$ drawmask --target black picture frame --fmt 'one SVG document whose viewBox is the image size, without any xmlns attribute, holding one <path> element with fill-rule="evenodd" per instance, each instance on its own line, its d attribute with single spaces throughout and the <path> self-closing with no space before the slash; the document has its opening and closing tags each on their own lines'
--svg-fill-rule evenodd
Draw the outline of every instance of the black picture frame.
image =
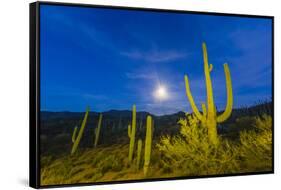
<svg viewBox="0 0 281 190">
<path fill-rule="evenodd" d="M 205 12 L 181 10 L 160 9 L 152 8 L 130 7 L 120 6 L 98 5 L 69 3 L 47 2 L 42 2 L 38 2 L 30 3 L 29 13 L 30 17 L 29 22 L 30 56 L 30 76 L 29 86 L 30 84 L 29 93 L 29 124 L 30 122 L 29 131 L 29 185 L 34 188 L 43 188 L 60 187 L 79 186 L 90 185 L 111 184 L 130 183 L 141 182 L 146 182 L 168 180 L 175 180 L 199 178 L 223 177 L 230 176 L 256 175 L 259 174 L 274 174 L 274 17 L 272 16 L 237 14 L 210 12 Z M 88 7 L 108 9 L 144 11 L 153 12 L 181 13 L 190 13 L 206 15 L 215 15 L 250 18 L 263 18 L 270 19 L 272 23 L 272 99 L 272 126 L 273 124 L 272 133 L 272 171 L 264 172 L 252 172 L 233 174 L 198 176 L 178 177 L 166 178 L 150 179 L 134 180 L 116 181 L 106 182 L 86 183 L 55 185 L 47 185 L 42 186 L 40 183 L 40 115 L 40 5 L 72 6 L 77 7 Z"/>
</svg>

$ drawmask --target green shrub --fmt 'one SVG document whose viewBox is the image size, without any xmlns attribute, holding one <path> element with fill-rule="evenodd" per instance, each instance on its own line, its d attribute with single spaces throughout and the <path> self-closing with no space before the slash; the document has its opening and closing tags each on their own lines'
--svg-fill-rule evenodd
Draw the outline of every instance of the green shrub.
<svg viewBox="0 0 281 190">
<path fill-rule="evenodd" d="M 239 138 L 239 135 L 240 131 L 247 130 L 253 130 L 255 127 L 255 117 L 251 116 L 244 116 L 240 118 L 238 118 L 235 120 L 236 121 L 230 124 L 225 128 L 227 132 L 227 134 L 232 133 L 234 133 L 237 138 Z"/>
<path fill-rule="evenodd" d="M 185 118 L 180 119 L 179 123 L 181 126 L 180 135 L 174 136 L 175 137 L 168 136 L 162 137 L 157 146 L 162 153 L 161 165 L 163 166 L 163 172 L 169 172 L 173 167 L 173 172 L 177 172 L 180 175 L 201 175 L 220 174 L 246 172 L 265 171 L 270 171 L 272 168 L 272 121 L 271 116 L 265 115 L 261 117 L 249 118 L 239 120 L 240 123 L 251 124 L 251 126 L 245 126 L 245 130 L 240 133 L 239 143 L 235 143 L 225 138 L 219 138 L 219 144 L 215 146 L 209 143 L 207 134 L 208 132 L 206 128 L 202 126 L 196 117 L 190 115 Z"/>
<path fill-rule="evenodd" d="M 239 148 L 240 157 L 241 157 L 242 164 L 247 171 L 264 171 L 272 169 L 272 120 L 271 116 L 263 115 L 263 116 L 255 118 L 254 130 L 248 131 L 242 131 L 240 134 L 240 142 L 241 144 Z"/>
<path fill-rule="evenodd" d="M 219 139 L 219 143 L 217 145 L 209 144 L 207 132 L 208 134 L 207 128 L 200 124 L 199 120 L 194 116 L 190 115 L 185 118 L 180 119 L 179 123 L 181 126 L 180 134 L 174 137 L 166 136 L 161 138 L 160 143 L 157 144 L 158 149 L 164 154 L 163 158 L 163 163 L 166 167 L 168 171 L 170 170 L 169 165 L 174 168 L 174 171 L 180 171 L 180 175 L 204 175 L 217 174 L 232 173 L 238 170 L 239 168 L 236 158 L 237 154 L 237 150 L 233 144 L 226 140 Z"/>
</svg>

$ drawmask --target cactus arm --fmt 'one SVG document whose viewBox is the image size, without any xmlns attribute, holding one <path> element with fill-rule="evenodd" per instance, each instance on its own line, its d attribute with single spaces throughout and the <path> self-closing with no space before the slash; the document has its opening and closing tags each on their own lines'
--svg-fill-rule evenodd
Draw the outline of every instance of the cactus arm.
<svg viewBox="0 0 281 190">
<path fill-rule="evenodd" d="M 152 137 L 152 118 L 151 116 L 147 116 L 147 123 L 145 144 L 145 150 L 144 154 L 145 152 L 144 159 L 144 176 L 148 175 L 147 174 L 150 162 L 151 153 Z"/>
<path fill-rule="evenodd" d="M 102 119 L 103 115 L 101 114 L 100 113 L 99 118 L 98 125 L 96 129 L 95 130 L 95 138 L 94 147 L 96 147 L 98 143 L 99 136 L 101 127 Z"/>
<path fill-rule="evenodd" d="M 72 142 L 74 143 L 76 139 L 78 127 L 76 126 L 75 125 L 74 131 L 72 137 Z"/>
<path fill-rule="evenodd" d="M 213 65 L 211 63 L 209 67 L 209 72 L 211 72 L 213 68 Z"/>
<path fill-rule="evenodd" d="M 206 107 L 205 103 L 202 103 L 202 108 L 203 116 L 206 117 L 207 113 Z"/>
<path fill-rule="evenodd" d="M 90 108 L 88 107 L 85 114 L 84 118 L 82 122 L 82 124 L 76 139 L 72 147 L 71 154 L 71 155 L 74 154 L 77 149 L 83 134 L 85 126 L 86 126 L 87 118 L 88 118 L 88 114 L 90 110 Z"/>
<path fill-rule="evenodd" d="M 199 120 L 201 120 L 202 116 L 199 111 L 194 101 L 193 97 L 191 93 L 190 87 L 187 75 L 185 75 L 185 80 L 186 94 L 188 98 L 192 109 L 194 113 Z"/>
<path fill-rule="evenodd" d="M 227 96 L 227 102 L 225 110 L 222 114 L 217 117 L 217 122 L 222 122 L 226 120 L 231 114 L 233 105 L 233 100 L 232 85 L 230 71 L 228 66 L 225 62 L 224 67 L 225 74 L 226 80 Z"/>
<path fill-rule="evenodd" d="M 138 140 L 137 153 L 137 170 L 139 170 L 140 166 L 141 159 L 142 145 L 142 140 L 140 139 Z"/>
<path fill-rule="evenodd" d="M 136 127 L 136 107 L 137 106 L 133 105 L 132 118 L 132 123 L 130 131 L 130 138 L 129 153 L 129 163 L 131 163 L 133 159 L 133 153 L 135 145 L 135 141 Z"/>
</svg>

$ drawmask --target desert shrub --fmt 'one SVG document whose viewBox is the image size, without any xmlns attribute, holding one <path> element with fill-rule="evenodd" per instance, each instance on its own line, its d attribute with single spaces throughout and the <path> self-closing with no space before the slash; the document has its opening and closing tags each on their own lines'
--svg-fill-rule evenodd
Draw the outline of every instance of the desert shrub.
<svg viewBox="0 0 281 190">
<path fill-rule="evenodd" d="M 254 128 L 255 124 L 255 117 L 253 116 L 245 116 L 235 119 L 235 122 L 232 123 L 227 126 L 227 132 L 231 132 L 234 131 L 238 132 L 242 130 L 252 130 Z"/>
<path fill-rule="evenodd" d="M 118 171 L 122 170 L 123 166 L 123 164 L 119 158 L 113 155 L 109 155 L 109 156 L 104 157 L 104 159 L 100 161 L 100 164 L 99 162 L 98 166 L 100 169 L 102 174 L 104 174 L 109 171 Z"/>
<path fill-rule="evenodd" d="M 245 116 L 235 119 L 235 121 L 231 123 L 226 125 L 227 126 L 223 126 L 224 129 L 222 135 L 230 139 L 239 141 L 240 136 L 240 132 L 242 131 L 249 130 L 254 130 L 255 128 L 255 117 L 253 116 Z"/>
<path fill-rule="evenodd" d="M 208 142 L 208 129 L 201 125 L 197 118 L 194 116 L 188 116 L 178 121 L 181 126 L 180 134 L 173 137 L 169 136 L 163 136 L 157 146 L 162 154 L 160 164 L 161 162 L 164 174 L 171 171 L 178 172 L 178 175 L 206 175 L 232 173 L 245 172 L 268 171 L 272 170 L 272 116 L 264 115 L 260 117 L 245 117 L 238 120 L 238 127 L 243 124 L 244 130 L 239 133 L 239 141 L 232 141 L 219 137 L 219 145 L 213 145 Z"/>
<path fill-rule="evenodd" d="M 264 115 L 260 117 L 255 117 L 254 130 L 248 131 L 245 130 L 240 133 L 240 143 L 239 151 L 243 167 L 247 171 L 260 171 L 271 170 L 272 166 L 272 117 L 268 115 Z"/>
<path fill-rule="evenodd" d="M 208 134 L 207 128 L 200 124 L 199 120 L 194 116 L 189 116 L 186 117 L 179 120 L 180 127 L 181 125 L 180 134 L 173 137 L 169 136 L 165 136 L 161 138 L 160 143 L 157 144 L 158 149 L 163 153 L 162 163 L 165 167 L 165 171 L 170 171 L 172 166 L 174 171 L 180 171 L 181 175 L 206 175 L 217 174 L 232 173 L 238 170 L 239 166 L 236 160 L 237 152 L 237 148 L 231 143 L 229 141 L 220 139 L 218 145 L 209 144 L 208 137 L 207 132 Z"/>
<path fill-rule="evenodd" d="M 92 161 L 92 164 L 95 168 L 96 164 L 97 166 L 99 162 L 103 160 L 101 159 L 104 159 L 104 155 L 103 152 L 99 152 L 97 153 L 92 157 L 94 157 Z"/>
<path fill-rule="evenodd" d="M 51 156 L 42 156 L 40 159 L 40 163 L 41 167 L 46 167 L 50 165 L 53 160 L 53 157 Z"/>
</svg>

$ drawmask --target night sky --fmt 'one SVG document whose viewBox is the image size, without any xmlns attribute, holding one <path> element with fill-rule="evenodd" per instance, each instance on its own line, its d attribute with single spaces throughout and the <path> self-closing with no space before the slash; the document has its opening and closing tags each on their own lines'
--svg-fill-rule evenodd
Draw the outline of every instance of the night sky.
<svg viewBox="0 0 281 190">
<path fill-rule="evenodd" d="M 226 91 L 223 64 L 227 61 L 231 72 L 234 100 L 234 108 L 254 104 L 258 101 L 271 99 L 272 62 L 271 55 L 272 50 L 271 35 L 271 20 L 263 18 L 253 18 L 172 13 L 124 10 L 46 5 L 41 5 L 40 12 L 40 38 L 41 90 L 41 110 L 56 111 L 84 111 L 89 104 L 91 111 L 107 111 L 112 109 L 123 110 L 130 110 L 134 103 L 137 107 L 137 111 L 145 111 L 159 115 L 174 113 L 180 111 L 191 111 L 189 102 L 185 94 L 184 74 L 188 75 L 194 99 L 198 107 L 206 98 L 205 81 L 202 52 L 202 42 L 206 42 L 208 50 L 209 62 L 213 64 L 213 69 L 211 73 L 215 102 L 219 110 L 224 108 L 226 104 Z M 168 97 L 164 100 L 157 99 L 154 94 L 159 86 L 165 86 Z"/>
</svg>

